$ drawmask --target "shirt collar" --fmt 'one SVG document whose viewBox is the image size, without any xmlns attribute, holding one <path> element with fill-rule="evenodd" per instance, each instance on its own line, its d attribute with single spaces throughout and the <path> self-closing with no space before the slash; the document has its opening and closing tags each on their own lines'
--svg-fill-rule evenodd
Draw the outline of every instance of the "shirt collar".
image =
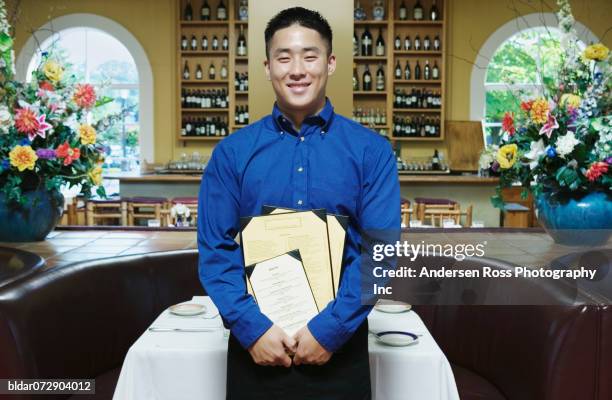
<svg viewBox="0 0 612 400">
<path fill-rule="evenodd" d="M 321 128 L 321 133 L 325 133 L 328 131 L 334 116 L 334 109 L 329 99 L 326 96 L 326 101 L 323 109 L 318 114 L 307 117 L 303 123 L 311 125 L 320 126 Z M 275 101 L 272 112 L 273 120 L 278 128 L 282 131 L 293 133 L 293 134 L 297 134 L 290 120 L 283 115 Z"/>
</svg>

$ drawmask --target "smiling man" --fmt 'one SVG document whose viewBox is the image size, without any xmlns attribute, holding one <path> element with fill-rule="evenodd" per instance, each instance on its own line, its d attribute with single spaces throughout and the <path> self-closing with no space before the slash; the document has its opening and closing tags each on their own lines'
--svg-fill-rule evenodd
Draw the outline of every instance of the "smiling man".
<svg viewBox="0 0 612 400">
<path fill-rule="evenodd" d="M 319 13 L 299 7 L 284 10 L 270 20 L 265 31 L 266 54 L 265 73 L 275 92 L 276 101 L 271 114 L 231 135 L 217 145 L 204 174 L 200 190 L 198 220 L 199 274 L 201 282 L 219 309 L 225 325 L 230 328 L 227 365 L 227 399 L 261 399 L 358 400 L 371 398 L 367 338 L 367 316 L 372 307 L 361 303 L 360 245 L 363 232 L 378 230 L 400 232 L 400 198 L 395 158 L 387 139 L 342 116 L 337 115 L 325 93 L 328 77 L 335 72 L 336 59 L 332 51 L 332 32 L 328 23 Z M 252 296 L 247 294 L 241 250 L 235 239 L 240 227 L 240 217 L 259 215 L 264 204 L 299 209 L 324 208 L 330 213 L 346 215 L 350 217 L 338 296 L 291 338 L 260 311 Z M 350 85 L 345 95 L 352 96 Z"/>
</svg>

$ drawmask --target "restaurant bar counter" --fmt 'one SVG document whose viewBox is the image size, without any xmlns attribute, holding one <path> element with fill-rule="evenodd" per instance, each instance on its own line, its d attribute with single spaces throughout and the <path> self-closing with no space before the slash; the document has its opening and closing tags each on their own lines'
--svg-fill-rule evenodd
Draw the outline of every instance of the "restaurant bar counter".
<svg viewBox="0 0 612 400">
<path fill-rule="evenodd" d="M 54 265 L 0 288 L 0 378 L 96 378 L 96 394 L 79 396 L 59 395 L 45 397 L 52 399 L 111 399 L 124 356 L 132 344 L 162 311 L 171 305 L 205 294 L 198 279 L 195 232 L 161 232 L 157 231 L 123 232 L 98 230 L 94 231 L 55 231 L 47 241 L 34 244 L 12 244 L 22 249 L 40 253 Z M 608 378 L 612 364 L 612 311 L 609 306 L 425 306 L 415 308 L 452 365 L 461 399 L 554 400 L 576 399 L 601 400 L 612 398 L 612 381 Z M 449 233 L 444 231 L 415 233 L 405 239 L 412 241 L 456 241 L 486 240 L 492 243 L 486 256 L 516 260 L 549 260 L 568 252 L 568 248 L 556 245 L 540 230 L 480 230 Z M 9 397 L 15 399 L 36 399 L 36 396 Z M 114 257 L 113 248 L 123 256 Z"/>
</svg>

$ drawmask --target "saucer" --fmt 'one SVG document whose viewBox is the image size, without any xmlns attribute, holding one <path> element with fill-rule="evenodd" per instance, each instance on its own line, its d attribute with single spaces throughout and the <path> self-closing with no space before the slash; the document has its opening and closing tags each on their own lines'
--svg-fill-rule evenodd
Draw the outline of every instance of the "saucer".
<svg viewBox="0 0 612 400">
<path fill-rule="evenodd" d="M 206 306 L 200 304 L 192 303 L 181 303 L 169 307 L 170 313 L 177 315 L 185 316 L 189 316 L 201 314 L 206 312 Z"/>
<path fill-rule="evenodd" d="M 378 311 L 388 313 L 401 313 L 409 311 L 411 309 L 411 305 L 409 304 L 397 301 L 385 300 L 386 301 L 381 300 L 373 307 Z"/>
<path fill-rule="evenodd" d="M 374 334 L 377 340 L 383 344 L 397 347 L 408 346 L 413 344 L 418 343 L 418 335 L 409 332 L 399 331 L 386 331 L 384 332 L 379 332 Z"/>
</svg>

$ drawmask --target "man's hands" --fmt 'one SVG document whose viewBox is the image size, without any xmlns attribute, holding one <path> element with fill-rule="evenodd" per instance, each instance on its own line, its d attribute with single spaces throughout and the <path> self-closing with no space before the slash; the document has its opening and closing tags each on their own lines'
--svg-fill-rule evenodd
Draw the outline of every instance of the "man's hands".
<svg viewBox="0 0 612 400">
<path fill-rule="evenodd" d="M 294 354 L 296 349 L 296 343 L 294 339 L 290 337 L 277 325 L 274 325 L 264 333 L 248 350 L 256 364 L 266 366 L 283 366 L 287 368 L 291 366 L 291 359 L 288 354 Z"/>
<path fill-rule="evenodd" d="M 293 356 L 293 364 L 297 365 L 306 364 L 323 365 L 331 358 L 332 353 L 323 348 L 312 335 L 307 326 L 305 326 L 295 333 L 293 337 L 289 337 L 279 326 L 273 325 L 270 329 L 263 334 L 248 350 L 256 364 L 266 366 L 279 366 L 290 367 L 292 363 L 290 356 Z"/>
<path fill-rule="evenodd" d="M 332 353 L 323 348 L 313 336 L 307 326 L 303 326 L 299 331 L 294 334 L 293 338 L 297 343 L 297 350 L 293 359 L 293 363 L 296 365 L 306 364 L 323 365 L 331 358 Z"/>
</svg>

